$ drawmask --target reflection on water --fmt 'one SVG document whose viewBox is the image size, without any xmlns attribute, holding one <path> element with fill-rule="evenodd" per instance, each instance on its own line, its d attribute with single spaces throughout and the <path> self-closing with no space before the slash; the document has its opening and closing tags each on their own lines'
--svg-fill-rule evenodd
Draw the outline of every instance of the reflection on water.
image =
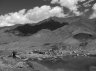
<svg viewBox="0 0 96 71">
<path fill-rule="evenodd" d="M 79 56 L 81 57 L 77 56 L 79 57 L 73 57 L 75 58 L 71 57 L 67 57 L 69 56 L 62 58 L 64 59 L 59 58 L 54 60 L 49 59 L 41 60 L 43 61 L 38 61 L 38 63 L 42 64 L 44 66 L 53 71 L 90 71 L 90 67 L 93 66 L 95 66 L 96 64 L 96 58 L 90 57 L 85 57 L 81 56 L 83 57 Z"/>
</svg>

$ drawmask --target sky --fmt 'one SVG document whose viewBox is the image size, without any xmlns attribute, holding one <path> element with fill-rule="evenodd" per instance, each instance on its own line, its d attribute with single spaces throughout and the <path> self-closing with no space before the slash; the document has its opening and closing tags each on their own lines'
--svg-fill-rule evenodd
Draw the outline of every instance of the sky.
<svg viewBox="0 0 96 71">
<path fill-rule="evenodd" d="M 45 5 L 49 5 L 50 4 L 49 0 L 45 1 L 43 0 L 0 0 L 0 14 L 4 14 L 12 12 L 18 11 L 22 9 L 31 9 L 36 6 L 41 6 L 45 4 Z"/>
<path fill-rule="evenodd" d="M 7 26 L 12 26 L 19 23 L 20 24 L 24 24 L 28 23 L 32 24 L 36 23 L 35 24 L 46 19 L 53 17 L 61 18 L 65 18 L 77 16 L 81 16 L 85 14 L 86 11 L 79 10 L 79 8 L 84 8 L 86 10 L 84 7 L 81 7 L 84 6 L 83 4 L 87 5 L 87 7 L 91 7 L 89 6 L 91 5 L 92 13 L 90 16 L 90 17 L 87 18 L 91 19 L 96 18 L 96 2 L 92 5 L 91 3 L 90 5 L 90 3 L 95 1 L 96 0 L 0 0 L 0 27 Z M 68 10 L 68 11 L 66 14 L 65 9 L 66 7 Z M 80 3 L 82 3 L 82 6 L 81 5 Z"/>
</svg>

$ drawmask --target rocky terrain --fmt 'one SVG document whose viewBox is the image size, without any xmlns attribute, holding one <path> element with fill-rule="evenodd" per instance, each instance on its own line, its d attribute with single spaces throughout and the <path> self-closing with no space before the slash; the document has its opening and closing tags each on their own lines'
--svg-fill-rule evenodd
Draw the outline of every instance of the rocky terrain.
<svg viewBox="0 0 96 71">
<path fill-rule="evenodd" d="M 95 21 L 90 21 L 86 19 L 84 20 L 80 19 L 76 21 L 70 23 L 70 24 L 67 22 L 60 23 L 55 20 L 52 19 L 47 21 L 41 22 L 44 25 L 38 24 L 40 25 L 16 25 L 12 27 L 7 27 L 1 28 L 0 33 L 0 71 L 96 71 L 96 28 Z M 56 26 L 52 25 L 52 23 L 53 24 L 56 24 Z M 50 26 L 47 24 L 51 24 Z M 26 26 L 28 27 L 25 27 Z M 29 28 L 31 29 L 28 29 Z"/>
</svg>

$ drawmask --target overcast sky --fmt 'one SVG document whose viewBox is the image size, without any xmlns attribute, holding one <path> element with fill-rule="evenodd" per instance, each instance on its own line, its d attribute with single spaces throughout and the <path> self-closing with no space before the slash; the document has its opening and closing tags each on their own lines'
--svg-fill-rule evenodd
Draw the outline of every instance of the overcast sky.
<svg viewBox="0 0 96 71">
<path fill-rule="evenodd" d="M 26 9 L 31 9 L 36 6 L 47 5 L 51 4 L 50 3 L 50 1 L 48 0 L 47 1 L 41 0 L 0 0 L 0 14 L 5 14 L 6 13 L 18 11 L 25 8 Z M 49 1 L 49 2 L 48 3 L 48 1 Z"/>
</svg>

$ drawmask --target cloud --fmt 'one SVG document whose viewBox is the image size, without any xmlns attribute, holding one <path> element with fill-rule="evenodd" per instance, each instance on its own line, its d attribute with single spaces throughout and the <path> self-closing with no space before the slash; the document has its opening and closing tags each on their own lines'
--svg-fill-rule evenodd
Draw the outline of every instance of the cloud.
<svg viewBox="0 0 96 71">
<path fill-rule="evenodd" d="M 26 15 L 27 18 L 32 21 L 37 22 L 48 18 L 56 16 L 54 17 L 63 17 L 67 16 L 63 13 L 63 9 L 60 7 L 59 6 L 53 7 L 47 6 L 45 5 L 43 6 L 39 8 L 40 7 L 36 7 L 33 9 L 28 11 Z"/>
<path fill-rule="evenodd" d="M 17 12 L 10 13 L 3 15 L 0 16 L 0 27 L 7 26 L 12 26 L 16 24 L 24 24 L 28 23 L 31 24 L 35 24 L 41 21 L 49 18 L 52 17 L 64 18 L 73 17 L 68 14 L 65 14 L 64 11 L 63 7 L 65 7 L 69 9 L 71 11 L 77 16 L 80 16 L 81 14 L 82 13 L 78 11 L 79 6 L 78 5 L 77 6 L 78 2 L 86 1 L 84 0 L 52 0 L 51 3 L 52 4 L 56 4 L 57 3 L 61 5 L 62 6 L 58 6 L 52 7 L 48 5 L 44 5 L 40 7 L 37 6 L 32 9 L 26 10 L 27 9 L 23 9 Z"/>
<path fill-rule="evenodd" d="M 23 24 L 30 23 L 31 24 L 39 22 L 45 19 L 47 19 L 51 17 L 67 17 L 67 13 L 66 15 L 62 12 L 64 12 L 62 8 L 58 6 L 54 7 L 48 6 L 49 5 L 44 5 L 40 7 L 37 7 L 39 6 L 32 8 L 34 9 L 31 9 L 26 12 L 26 9 L 23 9 L 17 12 L 5 14 L 6 15 L 1 15 L 0 18 L 0 25 L 1 27 L 6 26 L 11 26 L 17 24 Z"/>
<path fill-rule="evenodd" d="M 22 24 L 26 22 L 26 24 L 28 20 L 27 19 L 24 14 L 25 13 L 25 9 L 23 9 L 18 12 L 10 13 L 3 15 L 5 16 L 1 15 L 0 18 L 0 27 L 7 26 L 11 26 L 15 24 L 15 23 L 19 23 Z"/>
<path fill-rule="evenodd" d="M 66 7 L 67 8 L 71 11 L 77 16 L 81 15 L 82 14 L 79 10 L 78 12 L 79 5 L 78 7 L 78 2 L 82 2 L 86 0 L 52 0 L 51 3 L 52 4 L 59 4 L 63 7 Z"/>
<path fill-rule="evenodd" d="M 93 19 L 96 18 L 96 3 L 95 3 L 92 8 L 93 12 L 90 16 L 89 19 Z"/>
</svg>

